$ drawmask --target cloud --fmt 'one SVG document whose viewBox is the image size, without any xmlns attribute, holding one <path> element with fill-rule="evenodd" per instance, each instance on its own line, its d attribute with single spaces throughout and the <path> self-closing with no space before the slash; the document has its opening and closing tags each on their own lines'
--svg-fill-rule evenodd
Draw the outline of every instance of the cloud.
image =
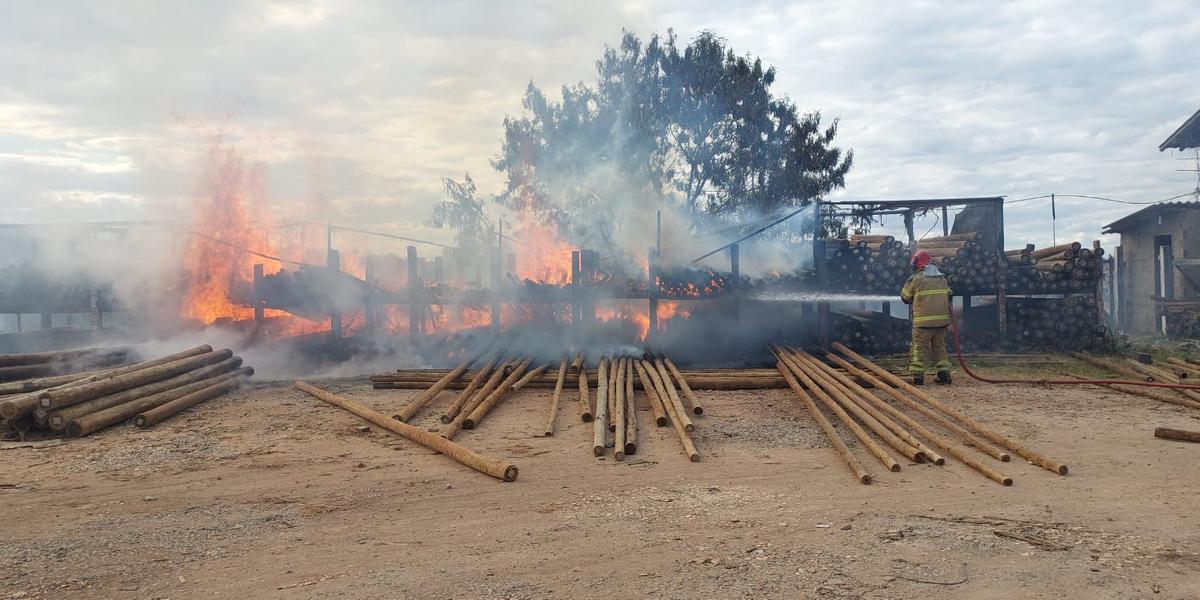
<svg viewBox="0 0 1200 600">
<path fill-rule="evenodd" d="M 220 134 L 266 169 L 273 204 L 304 207 L 305 217 L 417 232 L 441 193 L 440 179 L 470 172 L 484 191 L 497 191 L 502 183 L 487 162 L 498 152 L 503 115 L 519 113 L 521 93 L 529 80 L 548 90 L 590 78 L 603 46 L 616 43 L 623 27 L 645 35 L 674 28 L 684 40 L 707 28 L 727 38 L 736 51 L 755 54 L 778 69 L 777 91 L 841 124 L 839 143 L 857 153 L 843 198 L 1082 194 L 1146 201 L 1176 195 L 1196 184 L 1157 144 L 1200 105 L 1200 67 L 1186 50 L 1200 43 L 1200 21 L 1191 2 L 1048 1 L 887 3 L 842 1 L 728 3 L 668 1 L 653 3 L 566 3 L 547 0 L 521 3 L 266 3 L 219 1 L 190 4 L 22 3 L 0 30 L 0 219 L 64 220 L 64 207 L 85 205 L 78 218 L 111 212 L 112 218 L 168 216 L 195 192 L 198 168 L 210 136 Z M 1059 203 L 1059 230 L 1098 236 L 1100 226 L 1137 207 L 1066 199 Z M 1011 239 L 1046 243 L 1057 234 L 1048 224 L 1048 204 L 1037 201 L 1010 206 L 1006 217 Z"/>
</svg>

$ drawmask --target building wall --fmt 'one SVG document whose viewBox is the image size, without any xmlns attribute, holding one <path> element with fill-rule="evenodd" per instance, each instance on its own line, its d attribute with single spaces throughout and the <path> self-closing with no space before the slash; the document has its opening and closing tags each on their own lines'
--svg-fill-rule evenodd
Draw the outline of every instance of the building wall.
<svg viewBox="0 0 1200 600">
<path fill-rule="evenodd" d="M 1160 218 L 1151 218 L 1131 229 L 1121 233 L 1124 272 L 1122 278 L 1122 291 L 1128 296 L 1122 305 L 1127 312 L 1125 319 L 1126 332 L 1135 335 L 1152 335 L 1156 333 L 1155 320 L 1155 304 L 1152 298 L 1156 295 L 1155 284 L 1155 236 L 1170 235 L 1172 240 L 1172 254 L 1176 260 L 1186 258 L 1200 258 L 1200 208 L 1189 208 L 1166 214 Z M 1200 291 L 1188 283 L 1176 269 L 1174 275 L 1174 294 L 1176 298 L 1193 297 L 1200 295 Z"/>
</svg>

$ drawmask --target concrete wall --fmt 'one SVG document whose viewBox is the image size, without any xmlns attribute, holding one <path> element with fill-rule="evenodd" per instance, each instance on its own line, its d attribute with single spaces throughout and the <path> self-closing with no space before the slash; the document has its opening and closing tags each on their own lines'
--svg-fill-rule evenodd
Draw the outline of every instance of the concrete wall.
<svg viewBox="0 0 1200 600">
<path fill-rule="evenodd" d="M 1176 260 L 1184 258 L 1200 258 L 1200 207 L 1178 209 L 1165 213 L 1160 218 L 1152 217 L 1121 233 L 1121 241 L 1124 271 L 1121 275 L 1120 291 L 1126 295 L 1121 307 L 1126 311 L 1123 320 L 1126 332 L 1135 335 L 1152 335 L 1156 333 L 1155 319 L 1156 315 L 1155 304 L 1151 298 L 1156 295 L 1155 284 L 1155 236 L 1170 235 L 1172 242 L 1172 254 Z M 1200 296 L 1200 291 L 1188 283 L 1176 269 L 1174 275 L 1174 297 L 1179 298 Z"/>
</svg>

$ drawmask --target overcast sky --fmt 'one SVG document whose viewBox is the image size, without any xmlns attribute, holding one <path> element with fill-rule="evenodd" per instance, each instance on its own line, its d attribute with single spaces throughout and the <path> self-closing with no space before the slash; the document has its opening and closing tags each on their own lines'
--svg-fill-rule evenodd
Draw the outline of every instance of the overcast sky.
<svg viewBox="0 0 1200 600">
<path fill-rule="evenodd" d="M 672 28 L 685 40 L 708 28 L 725 37 L 737 52 L 755 54 L 779 70 L 775 91 L 842 123 L 837 143 L 855 151 L 855 166 L 840 197 L 863 198 L 1083 194 L 1147 202 L 1194 189 L 1194 164 L 1156 146 L 1200 106 L 1200 10 L 1195 1 L 767 2 L 518 2 L 22 2 L 3 0 L 0 41 L 0 223 L 187 217 L 209 140 L 218 133 L 251 162 L 264 164 L 270 198 L 285 214 L 432 236 L 420 223 L 440 196 L 441 178 L 471 173 L 486 192 L 499 191 L 500 181 L 487 162 L 498 152 L 503 115 L 519 113 L 522 92 L 529 80 L 548 90 L 594 77 L 594 60 L 627 29 L 644 36 Z M 1138 207 L 1093 201 L 1060 200 L 1058 238 L 1095 239 L 1102 225 Z M 1051 239 L 1048 201 L 1012 204 L 1007 215 L 1009 245 Z"/>
</svg>

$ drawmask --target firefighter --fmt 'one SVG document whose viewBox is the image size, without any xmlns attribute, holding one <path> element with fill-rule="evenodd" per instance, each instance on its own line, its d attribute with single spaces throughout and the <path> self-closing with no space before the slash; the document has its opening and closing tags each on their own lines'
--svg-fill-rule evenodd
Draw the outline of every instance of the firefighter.
<svg viewBox="0 0 1200 600">
<path fill-rule="evenodd" d="M 915 385 L 923 385 L 925 372 L 930 360 L 937 373 L 937 384 L 951 384 L 950 363 L 946 348 L 947 329 L 950 323 L 951 291 L 947 279 L 933 263 L 928 251 L 920 250 L 913 254 L 910 263 L 914 271 L 901 290 L 901 300 L 912 307 L 912 337 L 909 368 Z"/>
</svg>

